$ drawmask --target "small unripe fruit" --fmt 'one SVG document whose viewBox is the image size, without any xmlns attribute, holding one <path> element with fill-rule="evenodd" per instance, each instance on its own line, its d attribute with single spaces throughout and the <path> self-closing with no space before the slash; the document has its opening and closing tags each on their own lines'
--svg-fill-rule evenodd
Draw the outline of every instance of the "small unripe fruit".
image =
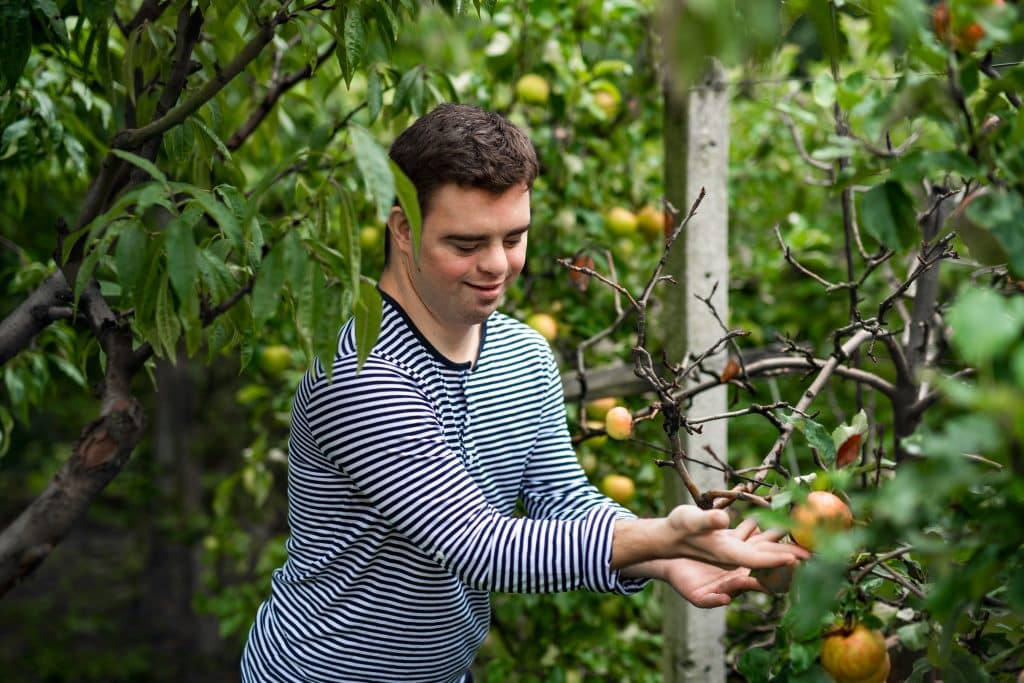
<svg viewBox="0 0 1024 683">
<path fill-rule="evenodd" d="M 618 399 L 611 397 L 604 397 L 606 398 L 594 399 L 586 404 L 585 408 L 587 416 L 595 420 L 604 420 L 610 409 L 618 405 Z"/>
<path fill-rule="evenodd" d="M 535 313 L 527 318 L 526 324 L 541 334 L 549 342 L 553 341 L 558 335 L 558 324 L 554 317 L 545 313 Z"/>
<path fill-rule="evenodd" d="M 608 474 L 601 480 L 600 491 L 613 500 L 621 505 L 626 505 L 631 501 L 635 494 L 635 485 L 632 479 L 624 475 L 616 474 Z"/>
<path fill-rule="evenodd" d="M 616 206 L 608 210 L 604 216 L 606 225 L 608 229 L 612 234 L 620 236 L 631 235 L 635 233 L 638 227 L 638 222 L 637 217 L 634 213 L 623 207 Z"/>
<path fill-rule="evenodd" d="M 794 523 L 791 535 L 798 544 L 810 551 L 820 539 L 822 530 L 826 533 L 847 529 L 852 526 L 853 518 L 850 509 L 838 496 L 826 491 L 813 491 L 808 496 L 806 501 L 795 508 L 791 516 Z"/>
<path fill-rule="evenodd" d="M 638 228 L 648 239 L 655 240 L 661 238 L 665 235 L 665 226 L 666 224 L 664 212 L 653 206 L 648 205 L 642 208 L 637 214 Z"/>
<path fill-rule="evenodd" d="M 605 429 L 607 433 L 612 439 L 621 440 L 628 439 L 632 433 L 632 416 L 629 410 L 622 406 L 615 406 L 609 410 L 605 416 Z"/>
<path fill-rule="evenodd" d="M 259 365 L 262 370 L 271 376 L 275 376 L 279 375 L 291 366 L 292 356 L 290 348 L 282 344 L 276 344 L 267 346 L 262 348 L 259 354 Z"/>
<path fill-rule="evenodd" d="M 547 103 L 550 95 L 550 86 L 545 78 L 537 74 L 526 74 L 519 79 L 516 84 L 516 93 L 518 98 L 522 101 L 529 104 L 543 105 Z"/>
</svg>

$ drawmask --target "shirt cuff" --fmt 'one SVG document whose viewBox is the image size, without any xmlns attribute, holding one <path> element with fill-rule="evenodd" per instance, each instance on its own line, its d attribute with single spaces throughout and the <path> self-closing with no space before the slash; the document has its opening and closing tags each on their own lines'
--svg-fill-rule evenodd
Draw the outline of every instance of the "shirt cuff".
<svg viewBox="0 0 1024 683">
<path fill-rule="evenodd" d="M 624 518 L 620 509 L 608 506 L 600 506 L 591 510 L 585 520 L 584 566 L 583 587 L 589 591 L 603 593 L 615 593 L 627 595 L 636 593 L 643 589 L 651 579 L 622 577 L 620 571 L 610 568 L 615 519 Z"/>
</svg>

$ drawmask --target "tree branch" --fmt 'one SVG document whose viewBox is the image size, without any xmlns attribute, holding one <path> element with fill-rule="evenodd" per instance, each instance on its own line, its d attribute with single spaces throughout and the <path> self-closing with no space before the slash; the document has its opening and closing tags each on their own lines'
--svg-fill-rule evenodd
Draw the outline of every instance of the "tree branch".
<svg viewBox="0 0 1024 683">
<path fill-rule="evenodd" d="M 0 322 L 0 366 L 25 349 L 38 334 L 57 318 L 53 314 L 54 310 L 70 302 L 71 293 L 61 272 L 57 271 L 45 278 L 41 285 L 32 292 L 16 309 Z"/>
</svg>

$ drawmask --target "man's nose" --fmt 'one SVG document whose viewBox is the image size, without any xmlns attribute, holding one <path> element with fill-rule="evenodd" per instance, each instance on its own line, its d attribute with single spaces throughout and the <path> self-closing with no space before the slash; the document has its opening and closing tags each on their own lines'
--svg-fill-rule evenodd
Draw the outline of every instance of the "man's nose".
<svg viewBox="0 0 1024 683">
<path fill-rule="evenodd" d="M 494 245 L 490 245 L 481 253 L 481 257 L 478 263 L 478 268 L 483 272 L 491 274 L 499 274 L 503 275 L 507 270 L 508 264 L 508 257 L 505 251 L 504 245 L 499 242 Z"/>
</svg>

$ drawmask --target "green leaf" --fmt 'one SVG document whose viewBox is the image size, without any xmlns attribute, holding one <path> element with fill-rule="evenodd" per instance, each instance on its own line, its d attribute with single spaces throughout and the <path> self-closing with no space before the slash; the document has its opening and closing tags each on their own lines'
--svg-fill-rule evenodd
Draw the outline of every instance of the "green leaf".
<svg viewBox="0 0 1024 683">
<path fill-rule="evenodd" d="M 126 298 L 133 295 L 143 268 L 148 241 L 145 230 L 138 221 L 132 221 L 120 232 L 115 249 L 115 262 L 123 294 Z"/>
<path fill-rule="evenodd" d="M 912 198 L 901 183 L 889 180 L 884 182 L 865 193 L 858 195 L 858 210 L 861 226 L 872 236 L 889 249 L 896 250 L 910 248 L 921 238 L 917 227 Z"/>
<path fill-rule="evenodd" d="M 110 153 L 138 167 L 143 170 L 155 180 L 165 184 L 168 182 L 165 174 L 157 168 L 155 164 L 147 159 L 127 151 L 119 149 L 112 149 Z"/>
<path fill-rule="evenodd" d="M 831 611 L 838 592 L 843 584 L 845 567 L 843 564 L 830 562 L 819 556 L 805 562 L 796 570 L 791 595 L 790 609 L 783 618 L 783 626 L 798 640 L 807 640 L 815 636 L 825 624 L 831 620 Z"/>
<path fill-rule="evenodd" d="M 199 251 L 194 239 L 193 228 L 201 213 L 193 206 L 181 216 L 172 220 L 165 229 L 165 245 L 168 271 L 171 283 L 179 299 L 184 299 L 191 294 L 195 286 L 198 270 Z"/>
<path fill-rule="evenodd" d="M 12 416 L 8 410 L 2 405 L 0 405 L 0 457 L 6 454 L 9 449 L 11 441 L 11 436 L 13 432 L 14 421 Z"/>
<path fill-rule="evenodd" d="M 767 683 L 770 679 L 770 671 L 775 661 L 775 652 L 764 648 L 751 648 L 743 653 L 739 660 L 737 668 L 749 683 Z"/>
<path fill-rule="evenodd" d="M 374 281 L 364 277 L 361 282 L 359 296 L 354 305 L 354 319 L 358 362 L 357 371 L 361 369 L 376 342 L 379 335 L 382 318 L 382 299 Z"/>
<path fill-rule="evenodd" d="M 994 358 L 1003 354 L 1019 337 L 1024 326 L 1024 306 L 1010 304 L 1001 296 L 988 288 L 968 288 L 959 296 L 949 312 L 948 320 L 953 332 L 953 344 L 966 360 L 973 365 L 987 364 Z"/>
<path fill-rule="evenodd" d="M 368 73 L 367 92 L 368 118 L 368 123 L 372 124 L 378 118 L 383 107 L 383 86 L 380 73 L 374 68 Z"/>
<path fill-rule="evenodd" d="M 382 222 L 386 221 L 396 194 L 395 180 L 387 153 L 365 128 L 352 126 L 351 131 L 355 160 L 368 190 L 375 199 L 378 219 Z"/>
<path fill-rule="evenodd" d="M 339 205 L 340 251 L 347 268 L 347 280 L 345 286 L 355 292 L 359 290 L 361 255 L 359 237 L 357 228 L 354 208 L 348 192 L 341 190 L 339 198 Z"/>
<path fill-rule="evenodd" d="M 305 281 L 310 260 L 298 231 L 293 229 L 288 232 L 283 239 L 282 248 L 283 246 L 287 280 L 293 291 L 297 291 Z"/>
<path fill-rule="evenodd" d="M 176 315 L 168 281 L 166 276 L 159 286 L 156 302 L 155 313 L 155 324 L 159 346 L 163 347 L 165 356 L 173 361 L 176 357 L 176 345 L 181 332 L 181 327 Z M 159 347 L 155 344 L 154 349 Z"/>
<path fill-rule="evenodd" d="M 828 109 L 835 103 L 836 95 L 836 83 L 829 74 L 822 73 L 813 81 L 812 88 L 813 98 L 816 104 L 824 109 Z"/>
<path fill-rule="evenodd" d="M 285 264 L 285 245 L 276 245 L 263 260 L 257 273 L 252 295 L 252 307 L 255 329 L 260 330 L 265 322 L 273 316 L 277 309 L 280 302 L 281 290 L 285 280 L 286 271 Z"/>
<path fill-rule="evenodd" d="M 834 466 L 836 457 L 836 447 L 833 441 L 832 436 L 822 425 L 808 418 L 800 418 L 796 423 L 797 427 L 803 432 L 809 444 L 812 448 L 816 449 L 826 465 L 830 467 Z"/>
<path fill-rule="evenodd" d="M 213 193 L 191 185 L 185 185 L 181 189 L 193 196 L 195 200 L 204 210 L 219 226 L 225 236 L 240 255 L 245 254 L 245 246 L 241 227 L 234 215 L 225 205 L 217 201 Z"/>
<path fill-rule="evenodd" d="M 3 38 L 0 42 L 0 90 L 0 95 L 12 89 L 18 81 L 31 53 L 32 32 L 28 8 L 22 2 L 3 2 L 0 6 L 0 34 Z"/>
<path fill-rule="evenodd" d="M 395 189 L 400 204 L 410 225 L 414 252 L 418 256 L 422 224 L 421 209 L 414 184 L 394 161 L 389 159 L 390 165 L 394 180 Z"/>
<path fill-rule="evenodd" d="M 337 286 L 330 286 L 325 289 L 320 300 L 320 308 L 315 315 L 313 342 L 314 356 L 319 358 L 329 383 L 332 379 L 333 371 L 333 360 L 337 352 L 338 336 L 339 327 L 342 319 L 342 289 Z"/>
</svg>

